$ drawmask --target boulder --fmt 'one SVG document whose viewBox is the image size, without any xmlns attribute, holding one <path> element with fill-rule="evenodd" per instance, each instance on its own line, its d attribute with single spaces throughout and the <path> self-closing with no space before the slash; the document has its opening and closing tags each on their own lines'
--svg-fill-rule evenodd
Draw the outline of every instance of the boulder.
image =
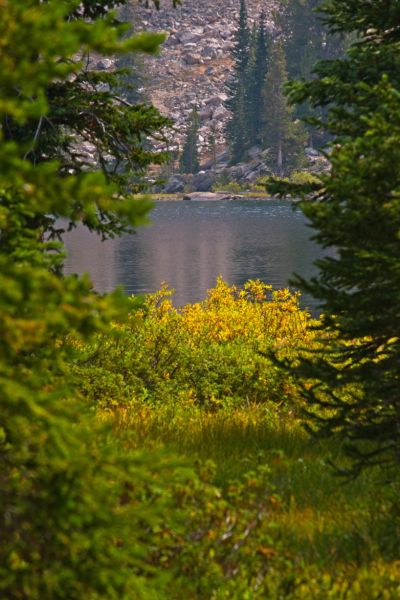
<svg viewBox="0 0 400 600">
<path fill-rule="evenodd" d="M 202 57 L 206 57 L 211 59 L 215 59 L 217 56 L 217 54 L 216 49 L 210 46 L 207 46 L 202 49 L 201 54 Z"/>
<path fill-rule="evenodd" d="M 247 153 L 250 159 L 254 159 L 259 158 L 262 154 L 262 148 L 261 148 L 257 146 L 254 146 L 250 148 Z"/>
<path fill-rule="evenodd" d="M 233 42 L 227 41 L 222 45 L 222 50 L 225 52 L 230 52 L 235 46 L 235 44 Z"/>
<path fill-rule="evenodd" d="M 216 163 L 219 165 L 226 164 L 229 162 L 230 158 L 230 154 L 229 150 L 225 150 L 217 155 L 216 158 Z"/>
<path fill-rule="evenodd" d="M 183 58 L 184 62 L 188 65 L 191 65 L 202 64 L 203 61 L 202 60 L 201 56 L 198 54 L 187 53 Z"/>
<path fill-rule="evenodd" d="M 211 172 L 200 171 L 200 172 L 194 175 L 191 182 L 191 190 L 194 192 L 209 192 L 214 184 L 215 182 L 215 174 Z"/>
<path fill-rule="evenodd" d="M 95 65 L 97 69 L 102 70 L 108 70 L 113 68 L 114 64 L 113 60 L 105 58 L 97 62 L 97 64 Z"/>
<path fill-rule="evenodd" d="M 180 43 L 179 40 L 176 35 L 169 35 L 169 36 L 164 44 L 165 47 L 170 47 L 175 46 Z"/>
<path fill-rule="evenodd" d="M 189 31 L 185 31 L 178 34 L 178 38 L 181 44 L 194 43 L 198 43 L 201 39 L 201 35 L 196 34 Z"/>
<path fill-rule="evenodd" d="M 320 156 L 320 153 L 318 151 L 311 147 L 306 147 L 305 150 L 305 154 L 310 157 L 316 157 Z"/>
<path fill-rule="evenodd" d="M 245 178 L 245 181 L 247 181 L 250 183 L 254 183 L 258 179 L 264 174 L 265 174 L 265 167 L 261 167 L 248 173 Z"/>
<path fill-rule="evenodd" d="M 222 94 L 218 95 L 215 95 L 206 99 L 204 103 L 208 106 L 218 106 L 222 105 L 226 98 L 226 96 Z"/>
<path fill-rule="evenodd" d="M 184 191 L 185 186 L 187 182 L 187 177 L 184 175 L 172 175 L 167 182 L 164 188 L 164 193 L 179 193 Z"/>
<path fill-rule="evenodd" d="M 199 118 L 201 122 L 203 122 L 209 120 L 213 117 L 213 112 L 212 108 L 206 108 L 199 112 Z"/>
<path fill-rule="evenodd" d="M 201 192 L 193 192 L 184 195 L 182 200 L 191 201 L 216 201 L 227 200 L 231 196 L 225 193 Z"/>
<path fill-rule="evenodd" d="M 213 119 L 216 120 L 222 120 L 227 115 L 227 111 L 224 106 L 220 106 L 216 108 L 213 114 Z"/>
</svg>

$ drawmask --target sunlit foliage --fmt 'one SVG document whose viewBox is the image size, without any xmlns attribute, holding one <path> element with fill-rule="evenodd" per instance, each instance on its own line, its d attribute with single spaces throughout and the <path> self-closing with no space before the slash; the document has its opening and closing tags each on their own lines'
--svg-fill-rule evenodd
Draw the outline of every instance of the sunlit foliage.
<svg viewBox="0 0 400 600">
<path fill-rule="evenodd" d="M 117 439 L 110 437 L 109 427 L 94 423 L 70 376 L 70 364 L 76 352 L 66 339 L 71 334 L 83 340 L 106 328 L 111 319 L 123 318 L 128 304 L 120 293 L 102 299 L 92 293 L 89 280 L 59 276 L 62 261 L 61 246 L 48 238 L 47 226 L 56 214 L 101 230 L 107 222 L 113 230 L 139 223 L 149 207 L 133 198 L 121 198 L 117 185 L 110 185 L 101 172 L 60 178 L 60 166 L 49 155 L 40 165 L 31 160 L 41 127 L 49 114 L 48 86 L 72 81 L 80 69 L 80 51 L 95 51 L 104 56 L 136 50 L 156 50 L 160 36 L 144 35 L 120 42 L 120 32 L 110 17 L 93 21 L 68 18 L 77 2 L 39 2 L 35 0 L 3 0 L 0 4 L 0 434 L 0 596 L 8 600 L 119 599 L 150 597 L 153 589 L 162 590 L 162 581 L 150 583 L 153 576 L 146 571 L 144 532 L 159 519 L 159 507 L 165 503 L 160 492 L 146 496 L 152 480 L 161 479 L 163 456 L 151 461 L 148 455 L 126 451 Z M 16 128 L 32 134 L 21 137 L 12 135 Z M 133 481 L 141 490 L 141 495 L 131 488 Z"/>
<path fill-rule="evenodd" d="M 287 395 L 296 395 L 290 379 L 271 361 L 271 353 L 277 352 L 279 356 L 294 356 L 297 346 L 306 344 L 312 339 L 308 329 L 309 315 L 299 307 L 297 295 L 285 290 L 272 291 L 271 287 L 259 281 L 249 281 L 242 290 L 219 279 L 204 301 L 178 309 L 173 306 L 171 299 L 172 292 L 165 287 L 155 294 L 148 296 L 142 308 L 132 314 L 128 325 L 114 325 L 118 337 L 102 335 L 91 345 L 83 348 L 83 357 L 75 368 L 80 384 L 88 395 L 102 404 L 126 405 L 139 399 L 152 403 L 181 402 L 217 408 L 228 403 L 236 405 L 248 402 L 283 402 Z"/>
</svg>

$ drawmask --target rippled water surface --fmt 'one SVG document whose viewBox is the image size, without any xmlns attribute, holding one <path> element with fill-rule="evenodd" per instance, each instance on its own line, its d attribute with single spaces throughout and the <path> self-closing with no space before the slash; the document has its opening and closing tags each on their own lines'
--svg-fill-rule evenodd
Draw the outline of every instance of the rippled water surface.
<svg viewBox="0 0 400 600">
<path fill-rule="evenodd" d="M 217 276 L 221 274 L 227 282 L 241 285 L 250 278 L 258 278 L 277 287 L 286 287 L 293 272 L 309 277 L 316 269 L 311 265 L 321 254 L 321 250 L 309 240 L 311 232 L 302 213 L 289 202 L 269 200 L 243 200 L 210 202 L 170 201 L 157 203 L 151 214 L 152 225 L 139 228 L 136 234 L 105 242 L 81 227 L 66 235 L 68 254 L 65 271 L 69 273 L 89 272 L 96 289 L 101 292 L 110 291 L 119 284 L 123 284 L 127 292 L 136 294 L 156 291 L 164 281 L 175 289 L 175 303 L 179 305 L 203 299 L 207 290 L 214 285 Z M 302 305 L 315 309 L 315 303 L 305 295 Z"/>
</svg>

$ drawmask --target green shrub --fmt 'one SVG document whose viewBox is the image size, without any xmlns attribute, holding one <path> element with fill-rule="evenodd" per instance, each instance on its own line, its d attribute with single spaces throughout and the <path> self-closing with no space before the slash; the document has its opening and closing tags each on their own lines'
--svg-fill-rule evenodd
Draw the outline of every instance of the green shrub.
<svg viewBox="0 0 400 600">
<path fill-rule="evenodd" d="M 170 300 L 171 292 L 164 288 L 156 294 L 147 298 L 142 309 L 133 313 L 128 325 L 115 325 L 113 335 L 100 335 L 93 345 L 78 347 L 83 354 L 74 371 L 81 389 L 89 398 L 103 406 L 127 405 L 141 399 L 155 405 L 166 402 L 175 402 L 178 397 L 181 402 L 217 408 L 226 405 L 244 405 L 250 402 L 283 402 L 293 407 L 296 403 L 296 390 L 290 379 L 275 366 L 269 355 L 273 350 L 282 356 L 293 355 L 299 343 L 312 343 L 312 337 L 307 327 L 308 315 L 298 307 L 298 297 L 285 290 L 271 292 L 270 287 L 258 282 L 249 282 L 242 291 L 219 280 L 215 288 L 209 291 L 207 299 L 201 303 L 187 306 L 180 310 L 174 308 Z"/>
</svg>

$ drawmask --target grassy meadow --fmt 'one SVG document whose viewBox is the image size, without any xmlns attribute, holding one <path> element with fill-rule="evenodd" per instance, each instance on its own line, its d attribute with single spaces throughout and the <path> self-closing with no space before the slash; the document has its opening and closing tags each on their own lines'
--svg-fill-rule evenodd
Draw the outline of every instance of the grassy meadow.
<svg viewBox="0 0 400 600">
<path fill-rule="evenodd" d="M 398 487 L 387 483 L 383 472 L 365 473 L 354 481 L 345 482 L 336 476 L 329 465 L 331 459 L 340 465 L 342 460 L 340 446 L 333 441 L 317 442 L 305 434 L 300 422 L 289 414 L 271 414 L 261 405 L 249 405 L 248 407 L 211 413 L 196 409 L 192 413 L 133 409 L 114 414 L 116 430 L 137 449 L 161 447 L 193 466 L 195 475 L 187 480 L 186 502 L 182 505 L 177 500 L 177 509 L 189 514 L 178 544 L 169 545 L 174 537 L 166 523 L 167 537 L 162 536 L 161 544 L 169 560 L 163 563 L 178 573 L 180 584 L 171 591 L 171 597 L 203 598 L 312 598 L 359 599 L 398 598 L 400 594 L 400 563 L 397 559 L 399 538 Z M 180 494 L 172 485 L 171 494 Z"/>
<path fill-rule="evenodd" d="M 76 371 L 82 389 L 96 406 L 99 419 L 111 423 L 114 434 L 130 449 L 176 462 L 175 475 L 166 483 L 150 482 L 146 499 L 167 496 L 169 504 L 161 521 L 147 536 L 148 562 L 158 575 L 164 573 L 167 598 L 210 599 L 395 599 L 400 597 L 400 563 L 397 559 L 400 532 L 399 489 L 384 469 L 363 472 L 357 479 L 346 480 L 334 470 L 347 467 L 340 439 L 319 440 L 306 433 L 302 417 L 304 405 L 297 382 L 272 358 L 295 360 L 299 346 L 310 349 L 322 345 L 314 336 L 311 317 L 299 308 L 298 297 L 285 290 L 274 291 L 260 282 L 249 282 L 242 291 L 219 280 L 203 302 L 176 310 L 171 301 L 171 292 L 165 288 L 134 309 L 128 324 L 115 325 L 114 331 L 97 339 L 90 347 L 80 348 L 83 358 Z M 137 503 L 145 492 L 138 490 Z"/>
</svg>

